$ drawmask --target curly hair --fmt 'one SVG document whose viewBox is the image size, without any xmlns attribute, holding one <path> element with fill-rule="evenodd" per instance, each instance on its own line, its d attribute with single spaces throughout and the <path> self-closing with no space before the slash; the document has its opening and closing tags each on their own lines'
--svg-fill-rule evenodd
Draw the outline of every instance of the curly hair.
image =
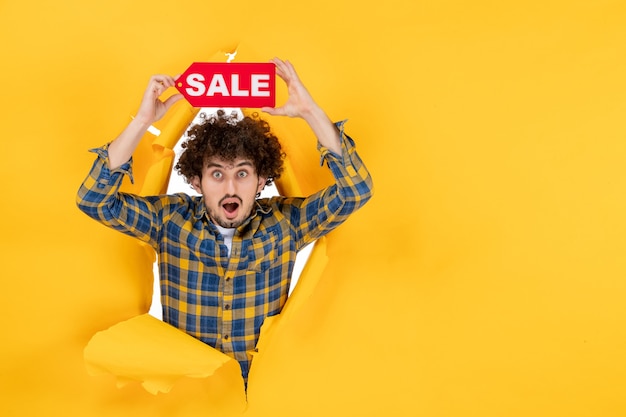
<svg viewBox="0 0 626 417">
<path fill-rule="evenodd" d="M 188 138 L 182 145 L 183 151 L 175 167 L 179 174 L 184 176 L 188 183 L 195 176 L 201 178 L 203 168 L 207 160 L 212 157 L 217 157 L 227 161 L 233 161 L 238 158 L 251 160 L 258 175 L 267 179 L 266 185 L 270 185 L 275 180 L 279 178 L 283 170 L 283 162 L 285 155 L 278 139 L 271 131 L 269 124 L 254 113 L 239 120 L 235 112 L 227 116 L 224 110 L 218 110 L 216 114 L 208 117 L 202 122 L 192 126 L 187 132 Z"/>
</svg>

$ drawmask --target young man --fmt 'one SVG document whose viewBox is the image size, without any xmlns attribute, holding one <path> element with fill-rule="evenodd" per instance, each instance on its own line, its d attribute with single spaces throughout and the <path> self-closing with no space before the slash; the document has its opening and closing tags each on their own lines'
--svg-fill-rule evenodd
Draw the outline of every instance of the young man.
<svg viewBox="0 0 626 417">
<path fill-rule="evenodd" d="M 174 86 L 174 78 L 164 75 L 152 76 L 137 115 L 113 142 L 95 150 L 98 156 L 91 171 L 78 192 L 77 203 L 81 210 L 101 223 L 149 243 L 158 252 L 164 321 L 182 330 L 239 361 L 246 382 L 252 357 L 264 319 L 279 313 L 286 301 L 296 253 L 305 246 L 334 229 L 368 201 L 372 194 L 372 179 L 356 152 L 352 140 L 343 133 L 343 124 L 334 124 L 312 98 L 288 61 L 274 59 L 277 75 L 285 81 L 289 94 L 286 104 L 277 108 L 262 108 L 268 114 L 303 118 L 316 135 L 320 152 L 335 178 L 334 184 L 306 198 L 290 197 L 257 198 L 264 186 L 280 176 L 284 155 L 277 139 L 271 132 L 267 123 L 253 116 L 240 121 L 221 113 L 190 129 L 176 168 L 201 196 L 180 194 L 143 197 L 119 192 L 123 176 L 131 173 L 131 156 L 148 127 L 163 116 L 181 96 L 177 94 L 162 102 L 159 97 L 168 88 Z"/>
</svg>

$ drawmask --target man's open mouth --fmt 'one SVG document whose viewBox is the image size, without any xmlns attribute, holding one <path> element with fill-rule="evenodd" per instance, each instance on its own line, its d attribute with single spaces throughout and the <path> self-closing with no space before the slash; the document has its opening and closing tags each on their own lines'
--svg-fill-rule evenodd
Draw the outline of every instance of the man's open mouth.
<svg viewBox="0 0 626 417">
<path fill-rule="evenodd" d="M 230 202 L 232 203 L 226 203 L 222 205 L 222 206 L 227 213 L 232 213 L 236 212 L 239 206 L 239 203 L 235 202 Z"/>
<path fill-rule="evenodd" d="M 241 201 L 238 197 L 234 196 L 227 196 L 220 201 L 220 204 L 224 211 L 225 216 L 230 219 L 234 219 L 238 215 L 238 211 L 241 205 Z"/>
</svg>

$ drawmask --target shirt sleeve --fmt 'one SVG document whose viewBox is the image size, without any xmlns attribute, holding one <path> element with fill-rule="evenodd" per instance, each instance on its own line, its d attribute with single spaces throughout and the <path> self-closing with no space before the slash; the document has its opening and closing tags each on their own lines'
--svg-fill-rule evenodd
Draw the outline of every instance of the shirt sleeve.
<svg viewBox="0 0 626 417">
<path fill-rule="evenodd" d="M 139 239 L 155 247 L 159 230 L 157 219 L 159 213 L 156 203 L 159 201 L 155 198 L 147 198 L 125 193 L 119 191 L 124 176 L 128 175 L 132 183 L 132 159 L 111 171 L 108 166 L 108 145 L 91 150 L 97 157 L 88 175 L 79 188 L 76 201 L 79 209 L 90 217 L 109 227 Z"/>
<path fill-rule="evenodd" d="M 344 131 L 345 121 L 335 123 L 340 132 L 342 154 L 338 155 L 326 148 L 318 144 L 321 156 L 321 163 L 328 165 L 336 183 L 302 200 L 296 213 L 292 213 L 292 221 L 295 220 L 298 224 L 296 228 L 298 234 L 297 238 L 302 247 L 323 236 L 331 231 L 347 220 L 349 216 L 363 206 L 373 196 L 373 182 L 370 174 L 357 152 L 354 141 Z"/>
</svg>

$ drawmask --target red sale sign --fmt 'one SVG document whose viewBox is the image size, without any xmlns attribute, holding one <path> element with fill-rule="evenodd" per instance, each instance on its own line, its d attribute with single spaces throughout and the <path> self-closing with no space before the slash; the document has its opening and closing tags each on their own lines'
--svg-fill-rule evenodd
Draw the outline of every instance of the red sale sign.
<svg viewBox="0 0 626 417">
<path fill-rule="evenodd" d="M 189 102 L 193 107 L 239 107 L 248 108 L 275 107 L 275 65 L 271 63 L 223 63 L 195 62 L 176 80 L 176 87 L 179 91 Z"/>
</svg>

